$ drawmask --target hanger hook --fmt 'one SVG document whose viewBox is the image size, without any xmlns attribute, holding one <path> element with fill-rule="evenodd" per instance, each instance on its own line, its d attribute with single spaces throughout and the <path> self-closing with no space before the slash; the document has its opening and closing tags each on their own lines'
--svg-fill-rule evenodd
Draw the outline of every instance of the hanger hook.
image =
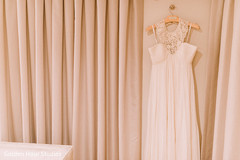
<svg viewBox="0 0 240 160">
<path fill-rule="evenodd" d="M 169 7 L 169 11 L 171 15 L 173 15 L 172 10 L 173 10 L 177 7 L 173 4 L 172 3 Z"/>
</svg>

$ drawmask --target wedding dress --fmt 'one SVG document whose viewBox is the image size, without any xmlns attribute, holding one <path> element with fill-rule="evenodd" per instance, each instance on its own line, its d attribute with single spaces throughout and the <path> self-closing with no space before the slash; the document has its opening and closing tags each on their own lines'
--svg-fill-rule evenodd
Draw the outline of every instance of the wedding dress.
<svg viewBox="0 0 240 160">
<path fill-rule="evenodd" d="M 192 62 L 196 52 L 197 47 L 184 41 L 187 35 L 187 40 L 188 39 L 191 26 L 188 30 L 188 22 L 180 18 L 177 28 L 173 31 L 169 31 L 166 26 L 164 19 L 157 24 L 156 31 L 153 28 L 156 43 L 153 47 L 149 48 L 149 53 L 151 58 L 152 66 L 148 101 L 147 132 L 145 147 L 143 156 L 143 160 L 200 160 L 200 153 L 199 132 L 196 113 L 195 95 L 193 73 L 192 66 Z"/>
</svg>

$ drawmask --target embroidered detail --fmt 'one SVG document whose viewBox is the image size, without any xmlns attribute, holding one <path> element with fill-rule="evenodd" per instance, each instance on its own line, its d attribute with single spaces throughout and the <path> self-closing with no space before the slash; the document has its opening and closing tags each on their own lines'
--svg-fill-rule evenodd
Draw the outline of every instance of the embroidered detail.
<svg viewBox="0 0 240 160">
<path fill-rule="evenodd" d="M 159 44 L 160 43 L 164 44 L 170 53 L 173 54 L 177 51 L 178 47 L 183 43 L 185 38 L 188 31 L 188 22 L 179 18 L 179 23 L 177 27 L 174 31 L 168 31 L 166 27 L 165 21 L 163 20 L 156 24 L 156 33 Z"/>
</svg>

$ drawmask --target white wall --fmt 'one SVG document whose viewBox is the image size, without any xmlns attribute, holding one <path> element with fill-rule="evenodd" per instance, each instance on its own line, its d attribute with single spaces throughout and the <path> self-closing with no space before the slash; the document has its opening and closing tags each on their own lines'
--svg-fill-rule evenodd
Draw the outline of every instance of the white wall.
<svg viewBox="0 0 240 160">
<path fill-rule="evenodd" d="M 191 22 L 194 22 L 200 25 L 201 31 L 192 30 L 192 32 L 189 43 L 196 45 L 198 48 L 197 53 L 193 62 L 195 78 L 196 88 L 196 96 L 198 105 L 197 106 L 198 113 L 199 117 L 200 129 L 201 130 L 204 118 L 204 114 L 205 110 L 204 105 L 204 95 L 206 78 L 205 73 L 206 72 L 207 52 L 208 28 L 209 24 L 210 10 L 211 0 L 145 0 L 144 5 L 144 28 L 155 23 L 156 23 L 170 14 L 168 9 L 169 9 L 170 4 L 175 4 L 176 8 L 173 12 L 173 14 L 178 16 Z M 144 29 L 143 43 L 143 108 L 142 112 L 143 116 L 142 121 L 143 124 L 142 131 L 143 148 L 145 145 L 146 128 L 147 108 L 148 94 L 150 73 L 151 67 L 151 63 L 148 51 L 148 47 L 150 47 L 154 44 L 154 40 L 153 35 L 148 36 Z M 168 30 L 175 29 L 176 25 L 170 25 Z"/>
</svg>

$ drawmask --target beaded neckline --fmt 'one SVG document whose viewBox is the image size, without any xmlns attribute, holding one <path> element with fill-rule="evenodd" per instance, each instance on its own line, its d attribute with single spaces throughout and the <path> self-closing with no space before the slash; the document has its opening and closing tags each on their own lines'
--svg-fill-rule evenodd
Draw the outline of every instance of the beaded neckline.
<svg viewBox="0 0 240 160">
<path fill-rule="evenodd" d="M 185 38 L 188 31 L 188 22 L 180 18 L 179 19 L 179 23 L 177 27 L 174 31 L 168 31 L 167 27 L 166 26 L 165 21 L 163 20 L 156 24 L 156 38 L 158 43 L 161 43 L 166 46 L 166 47 L 170 54 L 175 54 L 179 46 L 183 43 Z"/>
</svg>

